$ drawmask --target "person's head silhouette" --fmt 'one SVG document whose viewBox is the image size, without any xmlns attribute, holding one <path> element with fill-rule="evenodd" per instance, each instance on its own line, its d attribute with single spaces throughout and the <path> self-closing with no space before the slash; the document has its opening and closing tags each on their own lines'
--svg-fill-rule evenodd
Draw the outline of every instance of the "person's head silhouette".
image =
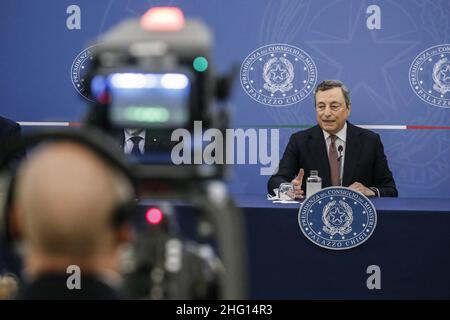
<svg viewBox="0 0 450 320">
<path fill-rule="evenodd" d="M 132 197 L 132 186 L 122 173 L 112 167 L 93 151 L 79 144 L 70 142 L 57 142 L 47 144 L 35 151 L 19 169 L 15 191 L 15 200 L 13 204 L 13 213 L 17 226 L 20 231 L 25 250 L 24 261 L 26 274 L 33 280 L 21 293 L 21 298 L 107 298 L 117 297 L 110 285 L 118 280 L 118 251 L 120 244 L 129 240 L 131 232 L 129 224 L 124 223 L 120 224 L 114 223 L 117 210 Z M 83 281 L 81 290 L 71 290 L 66 286 L 67 268 L 72 265 L 79 267 Z"/>
</svg>

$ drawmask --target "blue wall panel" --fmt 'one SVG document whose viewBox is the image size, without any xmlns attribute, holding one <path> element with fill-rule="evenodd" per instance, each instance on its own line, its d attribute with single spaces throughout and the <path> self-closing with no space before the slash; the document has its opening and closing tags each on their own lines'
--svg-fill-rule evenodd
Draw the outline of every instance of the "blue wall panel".
<svg viewBox="0 0 450 320">
<path fill-rule="evenodd" d="M 432 47 L 450 43 L 450 1 L 392 0 L 365 1 L 357 0 L 316 1 L 298 0 L 221 0 L 152 1 L 138 0 L 47 0 L 43 1 L 1 0 L 0 8 L 0 114 L 18 121 L 81 121 L 86 110 L 86 102 L 73 87 L 70 74 L 70 68 L 75 58 L 93 39 L 125 17 L 141 15 L 149 7 L 160 5 L 179 5 L 188 17 L 200 18 L 210 26 L 215 36 L 215 53 L 217 69 L 224 72 L 234 63 L 241 65 L 248 54 L 260 47 L 276 43 L 288 44 L 302 49 L 314 60 L 319 81 L 329 78 L 340 79 L 347 84 L 351 92 L 353 110 L 349 119 L 353 124 L 378 126 L 375 130 L 381 136 L 401 197 L 450 197 L 450 106 L 440 107 L 423 101 L 411 88 L 409 73 L 411 64 L 420 53 Z M 271 107 L 256 102 L 247 95 L 237 79 L 232 98 L 233 127 L 280 128 L 280 157 L 295 126 L 315 124 L 315 117 L 312 95 L 293 105 L 282 107 Z M 267 177 L 259 175 L 261 165 L 235 165 L 230 185 L 235 193 L 265 194 Z M 68 30 L 66 26 L 67 6 L 77 4 L 81 10 L 81 30 Z M 381 28 L 370 30 L 366 25 L 372 14 L 366 12 L 369 5 L 377 5 L 380 10 Z M 450 69 L 440 68 L 442 72 L 441 100 L 450 101 Z M 432 68 L 438 61 L 434 60 L 426 64 L 423 80 L 434 96 L 440 93 L 432 87 Z M 381 125 L 398 126 L 429 126 L 421 130 L 380 129 Z M 432 59 L 450 59 L 450 50 Z"/>
</svg>

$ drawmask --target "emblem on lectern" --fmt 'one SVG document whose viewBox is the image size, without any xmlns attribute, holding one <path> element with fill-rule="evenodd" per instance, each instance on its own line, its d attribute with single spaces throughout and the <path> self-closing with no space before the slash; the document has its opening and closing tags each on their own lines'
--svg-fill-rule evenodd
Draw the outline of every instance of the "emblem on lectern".
<svg viewBox="0 0 450 320">
<path fill-rule="evenodd" d="M 353 211 L 349 205 L 346 202 L 333 200 L 326 205 L 323 210 L 322 215 L 322 220 L 324 224 L 323 231 L 331 235 L 334 235 L 338 233 L 341 235 L 345 235 L 352 231 L 351 225 L 353 220 Z"/>
<path fill-rule="evenodd" d="M 330 187 L 321 190 L 314 194 L 304 201 L 299 211 L 298 218 L 299 225 L 304 235 L 311 241 L 317 245 L 328 249 L 341 250 L 352 248 L 360 245 L 364 242 L 372 235 L 377 223 L 376 209 L 367 197 L 360 193 L 348 188 L 342 187 Z"/>
</svg>

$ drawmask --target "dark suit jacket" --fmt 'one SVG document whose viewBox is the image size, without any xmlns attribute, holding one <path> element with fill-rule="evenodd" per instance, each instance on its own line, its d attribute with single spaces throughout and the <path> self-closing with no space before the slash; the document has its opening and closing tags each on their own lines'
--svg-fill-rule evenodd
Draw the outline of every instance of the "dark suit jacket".
<svg viewBox="0 0 450 320">
<path fill-rule="evenodd" d="M 21 129 L 18 123 L 14 122 L 10 120 L 0 116 L 0 159 L 4 157 L 4 145 L 15 138 L 20 137 L 21 133 Z M 12 163 L 17 163 L 21 160 L 25 153 L 23 150 L 18 152 L 13 159 L 11 159 Z"/>
<path fill-rule="evenodd" d="M 389 197 L 396 197 L 398 194 L 393 176 L 389 168 L 382 143 L 378 134 L 368 130 L 357 127 L 347 122 L 347 136 L 344 166 L 343 186 L 348 186 L 355 182 L 359 182 L 368 187 L 376 187 L 380 192 L 380 196 Z M 321 178 L 323 188 L 331 186 L 330 170 L 325 140 L 322 129 L 317 125 L 309 129 L 295 133 L 291 137 L 280 162 L 278 172 L 271 177 L 268 182 L 268 192 L 273 195 L 273 189 L 279 187 L 280 183 L 292 181 L 298 173 L 300 168 L 305 169 L 305 176 L 302 185 L 302 190 L 305 190 L 306 182 L 306 177 L 310 175 L 310 170 L 318 170 Z"/>
<path fill-rule="evenodd" d="M 50 273 L 41 275 L 33 281 L 22 286 L 16 299 L 21 300 L 116 300 L 124 298 L 121 293 L 115 290 L 94 276 L 92 275 L 82 275 L 80 281 L 81 289 L 77 289 L 69 290 L 67 287 L 67 279 L 71 275 L 67 274 Z"/>
</svg>

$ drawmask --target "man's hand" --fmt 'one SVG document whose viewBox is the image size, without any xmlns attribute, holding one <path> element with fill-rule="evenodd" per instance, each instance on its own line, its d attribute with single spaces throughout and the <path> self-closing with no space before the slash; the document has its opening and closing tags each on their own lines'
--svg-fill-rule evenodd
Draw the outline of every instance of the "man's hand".
<svg viewBox="0 0 450 320">
<path fill-rule="evenodd" d="M 300 169 L 297 176 L 290 182 L 292 183 L 294 190 L 294 194 L 295 198 L 303 198 L 304 192 L 301 188 L 304 175 L 304 170 L 305 169 L 301 168 Z"/>
<path fill-rule="evenodd" d="M 357 182 L 355 182 L 348 187 L 350 188 L 360 192 L 366 196 L 369 197 L 373 197 L 376 195 L 374 191 L 368 188 L 361 183 Z"/>
</svg>

